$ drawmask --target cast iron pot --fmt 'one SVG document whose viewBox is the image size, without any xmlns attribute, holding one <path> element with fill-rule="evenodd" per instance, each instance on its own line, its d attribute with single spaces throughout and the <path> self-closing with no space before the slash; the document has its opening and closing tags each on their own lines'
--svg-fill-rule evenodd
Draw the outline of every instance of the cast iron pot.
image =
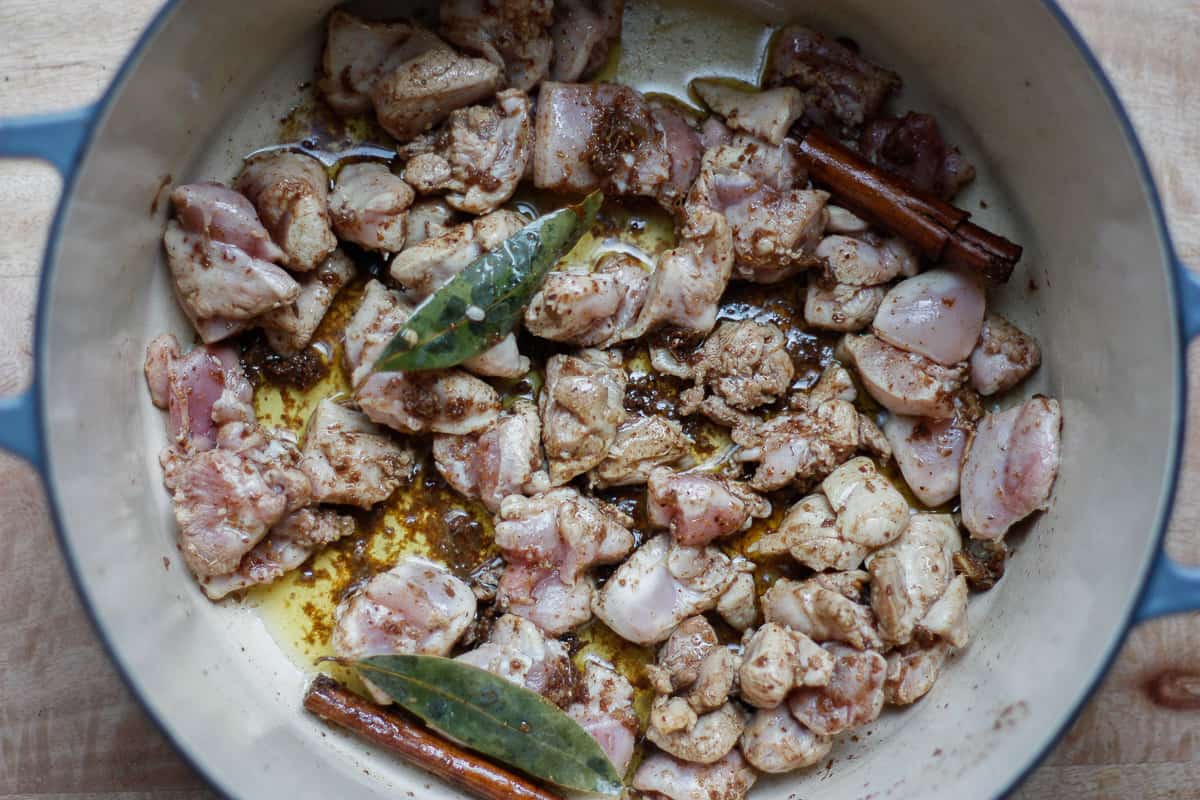
<svg viewBox="0 0 1200 800">
<path fill-rule="evenodd" d="M 650 84 L 716 63 L 735 46 L 739 20 L 800 21 L 857 39 L 873 57 L 905 75 L 912 107 L 937 114 L 948 134 L 980 167 L 979 181 L 961 201 L 984 224 L 1024 244 L 1026 256 L 1011 283 L 992 300 L 1040 340 L 1045 360 L 1031 388 L 1061 399 L 1065 411 L 1064 458 L 1052 508 L 1013 538 L 1019 545 L 1002 583 L 971 603 L 972 644 L 948 666 L 931 695 L 906 711 L 886 714 L 867 736 L 839 743 L 832 772 L 761 779 L 755 796 L 853 798 L 878 792 L 892 798 L 999 796 L 1018 784 L 1063 731 L 1109 665 L 1131 624 L 1159 614 L 1200 607 L 1200 571 L 1173 564 L 1161 549 L 1175 488 L 1185 410 L 1184 343 L 1200 329 L 1200 287 L 1175 257 L 1147 165 L 1130 124 L 1092 55 L 1056 5 L 1035 0 L 989 3 L 925 0 L 908 4 L 901 22 L 892 3 L 851 0 L 823 4 L 747 3 L 725 24 L 687 35 L 669 24 L 658 26 L 631 0 L 624 47 Z M 42 157 L 62 170 L 65 185 L 41 277 L 35 340 L 35 381 L 28 393 L 0 401 L 0 444 L 40 469 L 68 564 L 97 628 L 132 689 L 184 755 L 222 792 L 237 797 L 319 798 L 448 797 L 455 794 L 434 779 L 309 718 L 299 708 L 307 675 L 287 657 L 252 609 L 204 600 L 177 556 L 174 524 L 155 457 L 165 440 L 162 416 L 150 405 L 141 372 L 144 345 L 159 331 L 191 336 L 170 295 L 160 249 L 165 202 L 150 208 L 162 185 L 200 178 L 230 179 L 244 153 L 275 141 L 277 123 L 318 61 L 326 3 L 319 0 L 179 0 L 161 10 L 98 105 L 67 114 L 8 122 L 0 126 L 0 155 Z M 697 64 L 697 40 L 704 41 L 705 61 Z"/>
</svg>

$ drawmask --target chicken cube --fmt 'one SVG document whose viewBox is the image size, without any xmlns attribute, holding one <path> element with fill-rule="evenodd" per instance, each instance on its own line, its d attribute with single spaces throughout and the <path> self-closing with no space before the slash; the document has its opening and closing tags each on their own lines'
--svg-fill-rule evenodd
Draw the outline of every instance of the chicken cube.
<svg viewBox="0 0 1200 800">
<path fill-rule="evenodd" d="M 264 224 L 287 257 L 286 266 L 295 271 L 309 271 L 318 268 L 337 246 L 329 214 L 328 177 L 322 164 L 308 155 L 286 151 L 272 151 L 248 161 L 237 180 L 237 187 L 255 206 Z"/>
</svg>

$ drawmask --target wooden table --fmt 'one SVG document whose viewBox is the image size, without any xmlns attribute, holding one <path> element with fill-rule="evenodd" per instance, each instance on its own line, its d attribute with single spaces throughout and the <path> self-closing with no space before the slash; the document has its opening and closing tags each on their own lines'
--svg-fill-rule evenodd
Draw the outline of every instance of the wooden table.
<svg viewBox="0 0 1200 800">
<path fill-rule="evenodd" d="M 133 700 L 110 665 L 74 593 L 56 547 L 37 477 L 17 460 L 0 455 L 0 797 L 115 797 L 196 798 L 212 796 L 200 779 L 178 757 Z M 1017 796 L 1023 800 L 1086 798 L 1162 800 L 1200 798 L 1200 618 L 1189 614 L 1140 626 L 1131 636 L 1110 676 L 1071 732 Z M 1187 262 L 1200 266 L 1200 70 L 1195 61 L 1200 34 L 1200 5 L 1194 0 L 1064 0 L 1064 5 L 1098 52 L 1135 119 L 1163 191 L 1179 251 Z M 97 97 L 159 0 L 123 0 L 119 2 L 0 0 L 0 117 L 72 107 Z M 0 395 L 16 390 L 28 380 L 33 303 L 44 237 L 58 190 L 58 178 L 49 168 L 28 162 L 0 163 Z M 1200 563 L 1200 424 L 1190 425 L 1182 494 L 1171 523 L 1171 553 Z M 1196 352 L 1191 368 L 1192 420 L 1200 413 L 1200 354 Z"/>
</svg>

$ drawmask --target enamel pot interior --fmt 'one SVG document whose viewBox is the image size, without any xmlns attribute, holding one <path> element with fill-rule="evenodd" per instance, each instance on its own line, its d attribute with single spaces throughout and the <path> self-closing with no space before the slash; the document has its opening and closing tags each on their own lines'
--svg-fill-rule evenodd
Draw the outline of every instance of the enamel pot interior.
<svg viewBox="0 0 1200 800">
<path fill-rule="evenodd" d="M 1024 244 L 1026 255 L 1011 282 L 992 301 L 1041 341 L 1045 361 L 1031 388 L 1061 399 L 1065 413 L 1064 460 L 1052 508 L 1015 537 L 1016 551 L 1003 582 L 971 605 L 972 644 L 950 663 L 929 697 L 836 745 L 833 769 L 760 780 L 755 797 L 851 798 L 881 793 L 891 798 L 995 796 L 1011 786 L 1049 745 L 1102 671 L 1126 627 L 1165 515 L 1179 421 L 1180 349 L 1167 269 L 1168 253 L 1137 158 L 1105 92 L 1053 12 L 1033 0 L 988 5 L 932 0 L 908 4 L 901 19 L 891 4 L 856 0 L 819 4 L 747 3 L 726 23 L 697 31 L 677 9 L 652 14 L 631 0 L 623 46 L 628 74 L 648 87 L 745 65 L 749 17 L 774 22 L 801 21 L 860 41 L 867 56 L 900 71 L 908 84 L 900 104 L 933 113 L 979 169 L 980 177 L 960 201 L 982 223 Z M 286 658 L 252 610 L 205 600 L 177 557 L 174 525 L 155 455 L 166 440 L 161 414 L 151 406 L 141 374 L 144 345 L 162 329 L 191 336 L 170 295 L 160 244 L 165 202 L 151 206 L 161 183 L 232 178 L 244 153 L 276 142 L 276 127 L 318 62 L 326 3 L 310 0 L 245 3 L 180 2 L 162 16 L 114 90 L 75 181 L 46 285 L 38 353 L 52 492 L 70 560 L 100 628 L 132 685 L 183 752 L 224 792 L 246 797 L 450 797 L 456 794 L 435 780 L 305 716 L 299 707 L 307 673 Z"/>
</svg>

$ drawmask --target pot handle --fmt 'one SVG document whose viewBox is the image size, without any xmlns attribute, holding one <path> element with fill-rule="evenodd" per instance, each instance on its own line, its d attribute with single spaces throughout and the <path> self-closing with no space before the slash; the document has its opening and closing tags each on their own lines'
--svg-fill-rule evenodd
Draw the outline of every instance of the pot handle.
<svg viewBox="0 0 1200 800">
<path fill-rule="evenodd" d="M 0 118 L 0 158 L 32 157 L 46 161 L 56 168 L 62 176 L 65 191 L 82 151 L 82 145 L 89 135 L 95 113 L 95 106 L 86 106 L 75 110 L 45 115 L 5 120 Z M 22 393 L 14 396 L 0 397 L 0 449 L 10 451 L 41 469 L 44 461 L 39 423 L 39 408 L 35 366 L 33 384 Z"/>
</svg>

